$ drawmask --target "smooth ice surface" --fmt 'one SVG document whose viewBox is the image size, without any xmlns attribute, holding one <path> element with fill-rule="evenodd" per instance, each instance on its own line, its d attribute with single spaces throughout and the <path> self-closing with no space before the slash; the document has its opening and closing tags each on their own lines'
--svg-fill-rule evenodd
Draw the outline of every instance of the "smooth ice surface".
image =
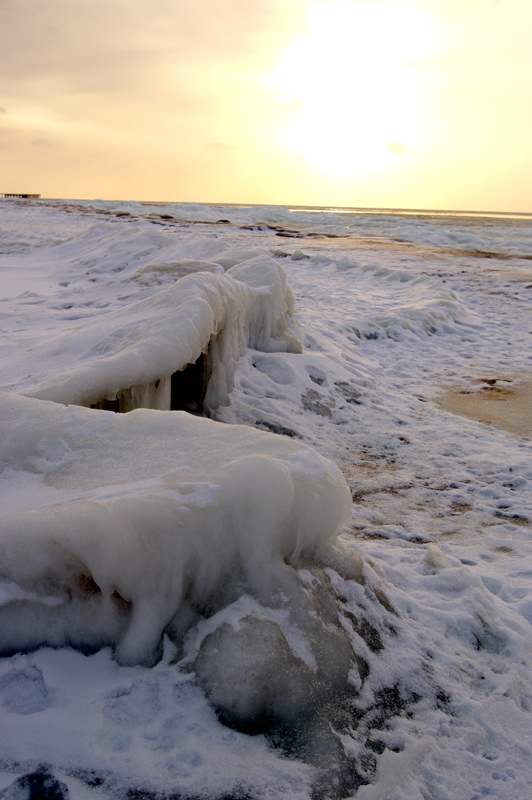
<svg viewBox="0 0 532 800">
<path fill-rule="evenodd" d="M 302 353 L 254 344 L 231 357 L 233 389 L 211 415 L 229 431 L 238 422 L 253 437 L 261 429 L 274 451 L 260 452 L 256 476 L 287 469 L 295 486 L 294 465 L 319 485 L 326 461 L 284 448 L 309 444 L 336 464 L 350 485 L 353 504 L 338 547 L 323 546 L 310 558 L 287 557 L 273 572 L 289 578 L 284 598 L 264 590 L 263 572 L 233 579 L 207 603 L 184 603 L 162 638 L 163 654 L 155 667 L 118 665 L 110 646 L 94 653 L 46 647 L 0 659 L 0 792 L 43 766 L 77 798 L 125 797 L 132 791 L 166 795 L 267 798 L 347 797 L 396 800 L 492 797 L 530 800 L 532 703 L 532 469 L 531 430 L 520 435 L 445 411 L 437 399 L 450 391 L 495 397 L 529 384 L 532 368 L 530 341 L 532 226 L 528 218 L 346 213 L 277 208 L 10 201 L 0 204 L 0 278 L 2 282 L 2 385 L 11 400 L 58 374 L 39 354 L 39 334 L 56 340 L 77 326 L 102 324 L 102 336 L 113 336 L 115 315 L 164 293 L 185 273 L 223 279 L 223 271 L 270 259 L 283 269 L 295 298 L 296 328 L 288 315 L 287 332 L 301 340 Z M 99 435 L 107 418 L 126 432 L 128 419 L 182 417 L 178 412 L 135 411 L 119 420 L 107 412 L 54 405 L 21 396 L 14 400 L 76 421 L 68 431 L 52 426 L 35 445 L 41 411 L 8 428 L 5 447 L 16 440 L 1 476 L 2 510 L 13 519 L 47 516 L 62 507 L 83 504 L 121 507 L 155 497 L 153 513 L 164 517 L 161 501 L 170 490 L 156 464 L 169 462 L 167 437 L 148 436 L 145 470 L 139 457 L 122 465 L 125 439 L 115 449 Z M 102 597 L 86 577 L 63 593 L 6 581 L 1 586 L 2 609 L 41 608 L 36 622 L 61 618 L 67 627 L 101 610 Z M 176 490 L 170 504 L 177 517 L 188 502 L 195 506 L 188 518 L 213 515 L 223 485 L 214 467 L 204 465 L 187 496 Z M 124 640 L 132 620 L 131 602 L 112 594 L 107 614 L 96 614 L 111 646 Z M 253 475 L 236 470 L 227 497 Z M 107 453 L 93 470 L 91 447 Z M 234 276 L 233 280 L 256 295 L 257 285 Z M 34 581 L 37 553 L 24 560 Z M 182 489 L 176 464 L 168 478 Z"/>
</svg>

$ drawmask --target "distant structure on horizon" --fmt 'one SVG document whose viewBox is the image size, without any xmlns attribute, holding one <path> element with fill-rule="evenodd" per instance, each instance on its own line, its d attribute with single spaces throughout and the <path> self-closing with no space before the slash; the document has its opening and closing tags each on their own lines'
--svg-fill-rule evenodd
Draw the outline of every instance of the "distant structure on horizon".
<svg viewBox="0 0 532 800">
<path fill-rule="evenodd" d="M 4 198 L 12 198 L 33 199 L 38 199 L 42 196 L 40 194 L 18 193 L 0 193 L 0 196 Z"/>
</svg>

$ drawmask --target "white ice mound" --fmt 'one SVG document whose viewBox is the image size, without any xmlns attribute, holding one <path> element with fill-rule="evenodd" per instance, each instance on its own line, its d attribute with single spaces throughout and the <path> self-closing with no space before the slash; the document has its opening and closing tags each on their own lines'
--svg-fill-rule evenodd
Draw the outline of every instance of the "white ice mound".
<svg viewBox="0 0 532 800">
<path fill-rule="evenodd" d="M 172 285 L 150 297 L 100 315 L 62 331 L 55 330 L 17 342 L 13 358 L 19 379 L 12 380 L 18 390 L 29 396 L 62 403 L 90 406 L 105 400 L 123 400 L 123 411 L 138 407 L 170 409 L 170 376 L 205 355 L 208 362 L 205 378 L 205 404 L 209 410 L 228 402 L 228 394 L 232 390 L 235 363 L 247 347 L 270 352 L 282 350 L 301 352 L 301 346 L 293 331 L 293 299 L 283 271 L 273 259 L 266 255 L 259 255 L 220 274 L 205 272 L 187 275 Z"/>
<path fill-rule="evenodd" d="M 248 592 L 267 605 L 299 602 L 301 587 L 295 570 L 310 557 L 336 566 L 341 549 L 335 533 L 350 515 L 350 492 L 337 466 L 301 443 L 243 426 L 225 425 L 186 414 L 141 409 L 121 415 L 0 393 L 0 462 L 7 465 L 0 478 L 3 512 L 0 518 L 0 597 L 9 599 L 0 608 L 0 652 L 5 654 L 48 644 L 56 646 L 71 645 L 89 650 L 112 644 L 121 663 L 154 663 L 165 631 L 178 640 L 199 615 L 213 613 Z"/>
</svg>

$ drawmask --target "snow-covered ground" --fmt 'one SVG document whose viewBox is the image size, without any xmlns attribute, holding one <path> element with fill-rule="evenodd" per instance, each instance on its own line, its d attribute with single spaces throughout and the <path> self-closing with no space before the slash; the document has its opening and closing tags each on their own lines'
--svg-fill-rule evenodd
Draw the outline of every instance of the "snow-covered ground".
<svg viewBox="0 0 532 800">
<path fill-rule="evenodd" d="M 526 218 L 369 214 L 281 208 L 5 200 L 0 202 L 1 363 L 0 700 L 0 797 L 142 798 L 341 798 L 364 800 L 473 800 L 483 797 L 529 800 L 532 788 L 532 330 L 532 219 Z M 499 425 L 486 424 L 448 411 L 451 397 L 471 400 Z"/>
</svg>

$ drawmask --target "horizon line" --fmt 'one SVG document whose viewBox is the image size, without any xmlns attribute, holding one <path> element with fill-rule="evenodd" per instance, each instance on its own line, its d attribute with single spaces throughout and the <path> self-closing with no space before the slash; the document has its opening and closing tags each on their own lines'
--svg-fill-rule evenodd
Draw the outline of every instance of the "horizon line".
<svg viewBox="0 0 532 800">
<path fill-rule="evenodd" d="M 215 207 L 217 206 L 239 208 L 250 207 L 277 207 L 295 210 L 299 209 L 304 210 L 351 212 L 368 213 L 381 213 L 386 212 L 416 214 L 440 214 L 486 216 L 532 216 L 532 211 L 504 211 L 460 209 L 444 209 L 409 207 L 369 206 L 309 205 L 302 203 L 276 203 L 228 202 L 216 201 L 212 202 L 188 200 L 150 200 L 126 199 L 108 199 L 99 197 L 87 198 L 57 197 L 45 197 L 41 195 L 31 194 L 26 198 L 8 193 L 0 193 L 0 199 L 29 199 L 41 201 L 78 202 L 98 202 L 121 203 L 136 202 L 142 205 L 194 205 Z"/>
</svg>

